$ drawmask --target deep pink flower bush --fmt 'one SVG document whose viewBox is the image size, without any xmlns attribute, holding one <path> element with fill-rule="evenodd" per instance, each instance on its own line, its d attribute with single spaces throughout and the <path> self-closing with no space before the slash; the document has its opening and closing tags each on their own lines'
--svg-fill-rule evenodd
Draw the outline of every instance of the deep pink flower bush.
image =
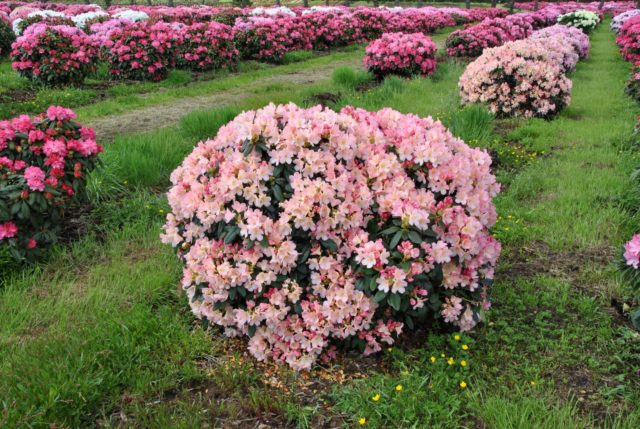
<svg viewBox="0 0 640 429">
<path fill-rule="evenodd" d="M 21 75 L 36 82 L 51 86 L 82 83 L 85 77 L 95 70 L 98 53 L 96 44 L 80 29 L 67 26 L 48 26 L 44 24 L 35 24 L 27 28 L 23 35 L 18 38 L 12 46 L 12 67 Z"/>
<path fill-rule="evenodd" d="M 133 21 L 125 19 L 110 19 L 110 20 L 90 24 L 89 33 L 90 37 L 103 49 L 113 46 L 112 35 L 120 29 L 133 24 Z"/>
<path fill-rule="evenodd" d="M 428 75 L 434 73 L 436 69 L 436 56 L 437 47 L 431 38 L 421 33 L 386 33 L 368 45 L 363 60 L 365 67 L 375 75 L 381 77 L 391 74 L 395 74 L 409 77 L 417 74 Z"/>
<path fill-rule="evenodd" d="M 584 32 L 574 27 L 570 27 L 558 24 L 546 28 L 535 31 L 530 37 L 530 39 L 543 39 L 553 37 L 559 37 L 564 41 L 570 43 L 581 59 L 588 58 L 590 46 L 589 37 Z"/>
<path fill-rule="evenodd" d="M 399 334 L 433 316 L 462 330 L 469 330 L 480 320 L 481 310 L 489 307 L 487 296 L 500 246 L 487 232 L 497 219 L 492 200 L 500 188 L 490 170 L 491 159 L 485 151 L 472 149 L 448 132 L 440 122 L 386 109 L 373 113 L 348 107 L 337 113 L 319 106 L 305 110 L 293 105 L 270 105 L 260 110 L 245 112 L 220 129 L 215 139 L 200 143 L 171 176 L 173 185 L 168 194 L 171 209 L 161 240 L 174 246 L 185 265 L 182 282 L 196 316 L 222 328 L 228 337 L 249 336 L 249 351 L 259 360 L 271 359 L 284 362 L 298 370 L 307 369 L 319 358 L 331 358 L 333 346 L 343 344 L 369 354 L 379 351 L 383 344 L 392 344 Z"/>
<path fill-rule="evenodd" d="M 239 51 L 235 48 L 233 30 L 231 26 L 215 22 L 207 23 L 195 23 L 185 28 L 181 37 L 176 46 L 176 62 L 177 66 L 194 70 L 209 70 L 235 66 L 239 56 Z"/>
<path fill-rule="evenodd" d="M 446 40 L 447 54 L 450 56 L 467 56 L 472 57 L 480 55 L 484 49 L 500 46 L 506 42 L 520 39 L 528 36 L 532 32 L 533 28 L 529 19 L 514 15 L 504 18 L 486 19 L 479 24 L 473 25 L 461 30 L 457 30 L 451 33 Z"/>
<path fill-rule="evenodd" d="M 299 19 L 285 18 L 277 20 L 272 18 L 250 18 L 249 20 L 236 24 L 236 32 L 235 37 L 236 45 L 243 58 L 248 58 L 275 63 L 279 63 L 287 52 L 298 49 L 309 50 L 313 48 L 309 33 L 309 28 L 304 28 Z"/>
<path fill-rule="evenodd" d="M 635 16 L 640 15 L 640 9 L 634 9 L 627 11 L 616 16 L 612 20 L 610 24 L 610 28 L 617 33 L 619 33 L 622 27 L 627 20 Z"/>
<path fill-rule="evenodd" d="M 616 42 L 620 47 L 621 52 L 625 60 L 635 63 L 640 61 L 640 16 L 636 16 L 630 18 L 624 23 L 616 40 Z"/>
<path fill-rule="evenodd" d="M 142 21 L 120 28 L 111 34 L 111 44 L 105 57 L 109 63 L 109 71 L 112 77 L 118 79 L 148 80 L 157 81 L 166 78 L 169 66 L 173 64 L 174 58 L 174 46 L 181 37 L 181 33 L 170 24 L 162 22 L 152 23 L 148 21 Z"/>
<path fill-rule="evenodd" d="M 49 26 L 68 26 L 75 27 L 73 20 L 67 17 L 61 16 L 34 15 L 23 19 L 19 21 L 14 21 L 13 25 L 14 29 L 14 33 L 17 35 L 21 35 L 32 25 L 40 23 L 41 24 L 45 24 Z"/>
<path fill-rule="evenodd" d="M 460 94 L 463 104 L 476 103 L 486 104 L 492 112 L 500 116 L 549 117 L 556 114 L 570 102 L 572 83 L 562 72 L 559 66 L 551 62 L 533 46 L 529 50 L 524 45 L 515 50 L 509 44 L 501 47 L 488 49 L 477 59 L 468 65 L 459 81 Z"/>
<path fill-rule="evenodd" d="M 39 250 L 56 241 L 66 208 L 83 194 L 88 173 L 96 166 L 98 154 L 103 150 L 95 141 L 95 132 L 91 129 L 82 127 L 73 121 L 76 113 L 61 107 L 51 106 L 44 115 L 32 118 L 24 114 L 9 121 L 0 121 L 0 246 L 8 246 L 11 253 L 16 259 L 31 259 L 37 255 Z"/>
</svg>

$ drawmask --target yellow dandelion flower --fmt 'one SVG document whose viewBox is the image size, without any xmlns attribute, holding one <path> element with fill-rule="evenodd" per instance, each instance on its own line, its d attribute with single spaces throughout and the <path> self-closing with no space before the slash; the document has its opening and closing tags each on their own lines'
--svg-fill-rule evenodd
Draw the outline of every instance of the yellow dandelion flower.
<svg viewBox="0 0 640 429">
<path fill-rule="evenodd" d="M 378 393 L 371 398 L 374 402 L 380 401 L 379 400 L 381 399 L 381 395 Z"/>
<path fill-rule="evenodd" d="M 365 417 L 361 417 L 358 421 L 359 425 L 361 425 L 361 426 L 365 425 L 367 420 L 366 419 Z"/>
<path fill-rule="evenodd" d="M 454 336 L 454 340 L 459 341 L 461 337 L 459 337 L 461 336 L 457 334 L 455 335 Z"/>
<path fill-rule="evenodd" d="M 460 364 L 462 367 L 466 367 L 467 366 L 467 362 L 464 360 L 463 359 L 460 363 Z"/>
<path fill-rule="evenodd" d="M 441 353 L 441 358 L 445 358 L 446 357 L 444 353 L 442 355 Z"/>
<path fill-rule="evenodd" d="M 397 392 L 401 392 L 403 390 L 403 386 L 400 384 L 398 384 L 395 388 L 395 389 Z"/>
<path fill-rule="evenodd" d="M 433 356 L 431 356 L 430 359 L 431 362 L 434 363 L 436 362 L 436 358 Z"/>
<path fill-rule="evenodd" d="M 450 357 L 447 362 L 449 365 L 453 365 L 455 363 L 454 359 Z"/>
<path fill-rule="evenodd" d="M 467 383 L 465 381 L 461 381 L 459 384 L 460 388 L 463 389 L 467 388 Z"/>
<path fill-rule="evenodd" d="M 462 350 L 466 350 L 465 351 L 469 349 L 468 345 L 464 344 L 462 346 Z"/>
<path fill-rule="evenodd" d="M 536 385 L 536 381 L 535 380 L 531 380 L 530 383 L 532 385 Z"/>
</svg>

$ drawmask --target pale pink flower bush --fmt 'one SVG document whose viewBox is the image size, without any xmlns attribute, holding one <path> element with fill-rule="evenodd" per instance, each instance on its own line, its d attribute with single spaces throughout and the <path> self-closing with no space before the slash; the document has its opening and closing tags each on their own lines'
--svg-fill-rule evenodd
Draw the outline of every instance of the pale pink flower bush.
<svg viewBox="0 0 640 429">
<path fill-rule="evenodd" d="M 627 265 L 637 271 L 640 267 L 640 234 L 635 234 L 630 241 L 627 242 L 624 247 L 624 257 Z"/>
<path fill-rule="evenodd" d="M 381 37 L 368 45 L 363 60 L 365 67 L 375 75 L 381 77 L 391 74 L 395 74 L 408 77 L 419 74 L 426 75 L 434 73 L 436 69 L 436 56 L 437 47 L 431 38 L 421 33 L 384 33 Z"/>
<path fill-rule="evenodd" d="M 590 46 L 589 37 L 583 32 L 580 29 L 559 24 L 558 24 L 535 31 L 530 37 L 530 39 L 543 39 L 551 37 L 558 37 L 562 40 L 571 44 L 581 60 L 588 57 Z"/>
<path fill-rule="evenodd" d="M 468 65 L 459 81 L 460 94 L 463 104 L 476 103 L 486 104 L 492 112 L 499 116 L 550 117 L 570 103 L 572 83 L 564 74 L 559 66 L 550 61 L 548 55 L 543 55 L 535 44 L 530 45 L 526 43 L 517 45 L 509 44 L 496 48 L 488 49 L 477 59 Z"/>
<path fill-rule="evenodd" d="M 366 355 L 379 351 L 384 344 L 391 345 L 403 331 L 431 317 L 440 318 L 466 332 L 480 320 L 480 311 L 489 307 L 487 295 L 501 246 L 488 232 L 497 218 L 492 199 L 500 189 L 490 170 L 491 159 L 485 151 L 470 148 L 433 119 L 401 114 L 388 108 L 374 113 L 348 107 L 337 113 L 319 106 L 305 110 L 293 105 L 270 105 L 262 109 L 243 113 L 220 130 L 214 139 L 200 143 L 173 173 L 168 199 L 171 207 L 161 240 L 175 247 L 184 265 L 182 284 L 196 316 L 222 328 L 228 337 L 249 336 L 249 351 L 259 360 L 274 359 L 299 370 L 310 368 L 318 358 L 330 359 L 335 345 L 342 344 L 359 349 Z"/>
</svg>

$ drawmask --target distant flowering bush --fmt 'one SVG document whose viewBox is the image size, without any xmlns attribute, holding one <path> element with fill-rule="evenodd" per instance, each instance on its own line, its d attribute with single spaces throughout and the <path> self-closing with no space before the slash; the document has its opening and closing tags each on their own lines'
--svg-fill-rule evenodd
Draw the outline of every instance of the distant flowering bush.
<svg viewBox="0 0 640 429">
<path fill-rule="evenodd" d="M 232 66 L 237 62 L 239 53 L 234 44 L 233 29 L 227 25 L 215 22 L 197 23 L 184 28 L 182 35 L 176 46 L 176 62 L 177 66 L 194 70 L 209 70 Z"/>
<path fill-rule="evenodd" d="M 589 33 L 594 30 L 600 21 L 600 19 L 596 13 L 589 11 L 581 10 L 576 11 L 565 14 L 558 17 L 558 23 L 561 24 L 577 28 L 581 30 L 586 33 Z"/>
<path fill-rule="evenodd" d="M 87 174 L 96 166 L 98 154 L 103 150 L 95 141 L 95 134 L 92 129 L 82 127 L 73 121 L 75 115 L 71 110 L 51 105 L 45 115 L 32 118 L 24 114 L 9 121 L 0 121 L 0 246 L 7 246 L 16 259 L 32 259 L 44 247 L 56 241 L 65 211 L 70 203 L 82 195 L 85 187 Z"/>
<path fill-rule="evenodd" d="M 569 72 L 574 70 L 579 60 L 579 56 L 573 46 L 560 36 L 553 36 L 544 38 L 530 38 L 509 43 L 510 46 L 519 50 L 522 55 L 527 55 L 524 53 L 528 51 L 536 54 L 536 58 L 542 59 L 550 62 L 558 66 L 563 73 Z"/>
<path fill-rule="evenodd" d="M 303 50 L 309 50 L 313 48 L 309 35 L 309 29 L 302 26 L 301 21 L 296 19 L 251 18 L 236 25 L 235 42 L 243 58 L 274 63 L 280 63 L 287 52 L 298 49 Z"/>
<path fill-rule="evenodd" d="M 640 269 L 640 234 L 635 234 L 630 241 L 628 241 L 625 245 L 624 257 L 627 265 L 631 267 L 635 270 Z"/>
<path fill-rule="evenodd" d="M 148 21 L 141 21 L 114 31 L 111 35 L 110 46 L 106 54 L 106 58 L 109 63 L 109 71 L 112 77 L 118 79 L 147 80 L 157 81 L 166 78 L 168 72 L 168 68 L 173 62 L 174 46 L 181 36 L 170 24 L 159 22 L 154 24 Z"/>
<path fill-rule="evenodd" d="M 530 39 L 543 39 L 551 37 L 560 37 L 562 41 L 569 42 L 572 46 L 581 59 L 587 58 L 589 53 L 590 46 L 589 37 L 582 31 L 576 28 L 558 24 L 535 31 L 530 37 Z"/>
<path fill-rule="evenodd" d="M 113 46 L 113 43 L 110 37 L 120 29 L 133 24 L 133 21 L 122 19 L 111 19 L 103 22 L 89 23 L 89 28 L 88 33 L 92 39 L 103 49 Z"/>
<path fill-rule="evenodd" d="M 617 33 L 619 33 L 624 23 L 629 19 L 635 16 L 640 15 L 640 9 L 633 9 L 622 13 L 614 17 L 613 18 L 610 24 L 610 28 Z"/>
<path fill-rule="evenodd" d="M 61 13 L 49 11 L 40 11 L 38 12 L 34 12 L 30 14 L 25 18 L 16 20 L 12 23 L 14 34 L 18 36 L 22 35 L 29 26 L 36 24 L 46 24 L 52 26 L 60 25 L 75 26 L 74 22 L 68 17 Z"/>
<path fill-rule="evenodd" d="M 112 17 L 116 19 L 124 19 L 135 22 L 145 21 L 149 19 L 149 15 L 142 11 L 132 10 L 125 9 L 127 10 L 122 10 L 112 14 Z"/>
<path fill-rule="evenodd" d="M 623 25 L 616 40 L 616 42 L 619 46 L 624 59 L 631 62 L 636 63 L 640 61 L 640 15 L 628 19 Z"/>
<path fill-rule="evenodd" d="M 440 122 L 386 109 L 373 113 L 349 107 L 338 113 L 319 107 L 304 110 L 294 105 L 270 105 L 257 111 L 245 112 L 220 129 L 215 139 L 200 143 L 171 176 L 173 185 L 167 196 L 173 212 L 169 213 L 161 240 L 175 247 L 185 265 L 182 282 L 195 315 L 224 329 L 226 336 L 249 336 L 249 351 L 259 360 L 271 359 L 285 362 L 297 370 L 308 369 L 318 358 L 329 359 L 337 342 L 371 355 L 428 318 L 435 317 L 466 332 L 481 319 L 481 310 L 489 307 L 487 296 L 500 246 L 487 231 L 497 219 L 492 200 L 500 188 L 490 170 L 491 159 L 485 151 L 470 148 L 444 128 Z"/>
<path fill-rule="evenodd" d="M 366 68 L 375 75 L 381 77 L 390 74 L 395 74 L 403 76 L 410 76 L 418 74 L 426 75 L 434 73 L 436 68 L 436 61 L 435 57 L 437 48 L 431 38 L 421 33 L 384 33 L 382 37 L 374 41 L 367 46 L 363 62 Z"/>
<path fill-rule="evenodd" d="M 74 16 L 71 18 L 75 25 L 79 28 L 86 32 L 87 32 L 92 24 L 100 22 L 104 22 L 110 20 L 111 16 L 107 13 L 103 11 L 96 11 L 94 12 L 88 12 Z"/>
<path fill-rule="evenodd" d="M 556 114 L 570 102 L 572 83 L 562 72 L 560 67 L 552 62 L 534 46 L 518 45 L 512 46 L 506 45 L 501 47 L 485 50 L 484 54 L 467 66 L 459 81 L 460 94 L 463 104 L 476 103 L 486 104 L 493 113 L 501 116 L 548 117 Z"/>
<path fill-rule="evenodd" d="M 0 19 L 0 58 L 7 56 L 10 53 L 12 44 L 15 40 L 15 36 L 9 24 L 5 20 Z"/>
<path fill-rule="evenodd" d="M 29 27 L 22 36 L 20 36 L 12 46 L 12 68 L 23 76 L 36 82 L 51 86 L 81 83 L 87 75 L 95 70 L 98 52 L 95 44 L 83 31 L 74 27 L 64 26 L 48 26 L 44 24 L 36 24 Z"/>
</svg>

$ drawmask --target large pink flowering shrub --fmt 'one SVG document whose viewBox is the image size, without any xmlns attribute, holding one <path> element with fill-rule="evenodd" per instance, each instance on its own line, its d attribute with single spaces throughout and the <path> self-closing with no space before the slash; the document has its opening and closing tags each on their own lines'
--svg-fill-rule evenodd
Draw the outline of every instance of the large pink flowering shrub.
<svg viewBox="0 0 640 429">
<path fill-rule="evenodd" d="M 102 147 L 95 142 L 95 134 L 92 129 L 82 127 L 73 121 L 75 114 L 71 110 L 51 105 L 45 115 L 32 118 L 24 114 L 9 121 L 0 121 L 0 246 L 8 246 L 12 255 L 18 259 L 30 259 L 38 254 L 39 249 L 56 241 L 57 236 L 68 205 L 83 194 L 87 175 L 95 166 Z"/>
<path fill-rule="evenodd" d="M 51 86 L 82 83 L 85 77 L 95 70 L 98 56 L 98 50 L 96 44 L 81 30 L 75 27 L 63 26 L 48 26 L 44 24 L 33 24 L 12 44 L 12 67 L 20 74 L 36 82 Z"/>
<path fill-rule="evenodd" d="M 588 36 L 578 28 L 558 24 L 535 31 L 530 37 L 530 39 L 543 39 L 553 37 L 559 37 L 562 41 L 567 42 L 572 45 L 574 49 L 581 59 L 587 58 L 589 54 L 590 44 Z"/>
<path fill-rule="evenodd" d="M 276 19 L 270 18 L 250 18 L 248 21 L 236 24 L 235 42 L 243 58 L 247 58 L 274 63 L 280 63 L 287 52 L 298 49 L 307 50 L 313 49 L 313 45 L 309 36 L 309 29 L 300 25 L 300 20 L 291 18 Z"/>
<path fill-rule="evenodd" d="M 238 59 L 239 51 L 235 48 L 233 30 L 230 26 L 215 22 L 207 23 L 196 23 L 184 28 L 183 33 L 176 46 L 176 63 L 178 67 L 182 67 L 194 70 L 207 70 L 218 69 L 235 65 Z"/>
<path fill-rule="evenodd" d="M 616 42 L 620 47 L 621 52 L 625 60 L 636 63 L 640 61 L 640 15 L 628 19 L 623 25 L 616 40 Z"/>
<path fill-rule="evenodd" d="M 436 56 L 437 47 L 431 38 L 421 33 L 384 33 L 381 37 L 368 45 L 363 60 L 365 67 L 375 75 L 381 77 L 390 74 L 395 74 L 403 76 L 410 76 L 418 74 L 426 75 L 434 73 L 436 69 Z"/>
<path fill-rule="evenodd" d="M 509 45 L 485 50 L 480 57 L 468 65 L 459 81 L 460 94 L 463 104 L 476 103 L 486 104 L 492 112 L 500 116 L 549 117 L 557 113 L 570 102 L 572 84 L 558 65 L 552 62 L 533 45 L 529 49 L 526 44 L 513 47 Z"/>
<path fill-rule="evenodd" d="M 146 21 L 141 21 L 121 28 L 111 33 L 110 46 L 105 56 L 109 63 L 109 71 L 112 77 L 119 79 L 148 80 L 157 81 L 166 78 L 168 71 L 168 67 L 174 62 L 174 45 L 181 36 L 172 25 L 163 22 L 153 23 Z"/>
<path fill-rule="evenodd" d="M 228 337 L 249 336 L 249 350 L 257 359 L 282 361 L 299 370 L 308 368 L 319 358 L 329 358 L 335 345 L 353 346 L 368 355 L 380 350 L 383 344 L 392 344 L 399 334 L 433 317 L 467 331 L 479 322 L 482 309 L 489 306 L 487 294 L 501 246 L 487 231 L 497 219 L 492 200 L 500 188 L 490 170 L 491 159 L 485 151 L 473 149 L 455 137 L 439 122 L 386 109 L 373 113 L 348 107 L 337 113 L 319 106 L 305 110 L 293 105 L 270 105 L 257 111 L 244 112 L 220 130 L 214 139 L 200 143 L 174 172 L 168 197 L 171 208 L 161 240 L 172 245 L 185 265 L 182 282 L 196 316 L 222 328 Z"/>
</svg>

